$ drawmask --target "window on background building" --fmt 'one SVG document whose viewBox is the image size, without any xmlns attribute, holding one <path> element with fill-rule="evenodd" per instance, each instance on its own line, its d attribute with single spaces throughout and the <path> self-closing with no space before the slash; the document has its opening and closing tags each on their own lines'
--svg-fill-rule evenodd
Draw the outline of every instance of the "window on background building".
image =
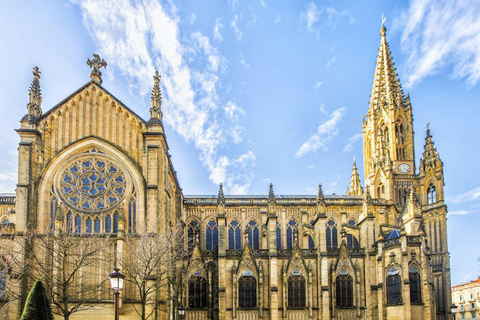
<svg viewBox="0 0 480 320">
<path fill-rule="evenodd" d="M 315 244 L 312 236 L 310 235 L 308 235 L 308 248 L 311 249 L 315 249 Z"/>
<path fill-rule="evenodd" d="M 193 220 L 189 223 L 188 227 L 187 244 L 189 249 L 193 249 L 195 245 L 195 241 L 197 236 L 199 233 L 199 225 L 198 221 L 194 220 Z"/>
<path fill-rule="evenodd" d="M 281 229 L 279 224 L 278 223 L 277 221 L 276 228 L 276 236 L 277 246 L 277 250 L 282 249 Z"/>
<path fill-rule="evenodd" d="M 356 237 L 351 234 L 347 234 L 347 247 L 351 249 L 354 248 L 359 248 L 359 243 Z"/>
<path fill-rule="evenodd" d="M 205 277 L 201 276 L 191 276 L 189 280 L 189 288 L 188 292 L 189 296 L 189 308 L 205 308 L 207 305 L 207 283 Z"/>
<path fill-rule="evenodd" d="M 229 247 L 230 250 L 240 250 L 241 248 L 241 244 L 240 225 L 238 221 L 236 220 L 232 220 L 229 225 L 228 235 Z"/>
<path fill-rule="evenodd" d="M 435 186 L 432 184 L 431 183 L 427 189 L 427 204 L 432 204 L 436 202 L 436 193 Z"/>
<path fill-rule="evenodd" d="M 291 275 L 288 279 L 288 308 L 305 308 L 306 304 L 305 278 L 301 275 Z"/>
<path fill-rule="evenodd" d="M 401 279 L 399 274 L 398 273 L 393 275 L 391 274 L 387 276 L 386 284 L 387 294 L 387 304 L 398 304 L 402 303 L 401 284 Z"/>
<path fill-rule="evenodd" d="M 292 220 L 289 221 L 287 225 L 287 249 L 291 249 L 293 248 L 295 232 L 297 231 L 297 225 L 296 221 L 292 219 Z"/>
<path fill-rule="evenodd" d="M 210 220 L 207 224 L 206 229 L 206 250 L 217 250 L 218 248 L 218 230 L 216 222 L 214 220 Z"/>
<path fill-rule="evenodd" d="M 259 249 L 259 230 L 258 225 L 256 221 L 252 219 L 248 222 L 247 226 L 247 230 L 249 243 L 252 249 Z"/>
<path fill-rule="evenodd" d="M 350 275 L 346 274 L 347 275 L 341 275 L 337 276 L 335 288 L 336 288 L 336 306 L 340 308 L 349 308 L 353 307 L 353 279 Z"/>
<path fill-rule="evenodd" d="M 256 280 L 254 276 L 241 276 L 238 282 L 239 290 L 239 308 L 255 308 L 257 304 L 256 298 L 257 294 L 256 289 Z"/>
<path fill-rule="evenodd" d="M 326 241 L 327 249 L 336 248 L 338 248 L 337 231 L 336 224 L 333 220 L 329 220 L 327 223 L 326 230 Z"/>
<path fill-rule="evenodd" d="M 419 271 L 416 266 L 410 266 L 409 269 L 410 294 L 410 299 L 411 303 L 421 303 L 421 281 Z"/>
</svg>

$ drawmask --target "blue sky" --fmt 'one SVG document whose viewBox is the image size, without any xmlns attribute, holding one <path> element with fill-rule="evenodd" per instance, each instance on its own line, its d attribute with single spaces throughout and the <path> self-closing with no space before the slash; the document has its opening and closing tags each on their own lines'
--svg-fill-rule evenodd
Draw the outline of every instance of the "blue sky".
<svg viewBox="0 0 480 320">
<path fill-rule="evenodd" d="M 164 119 L 171 154 L 184 194 L 216 194 L 219 182 L 224 182 L 228 193 L 266 194 L 270 181 L 278 194 L 314 194 L 319 182 L 327 193 L 344 194 L 349 182 L 353 158 L 361 162 L 361 120 L 367 109 L 378 47 L 382 12 L 386 18 L 387 36 L 404 89 L 410 93 L 414 115 L 417 165 L 423 148 L 426 122 L 430 122 L 432 134 L 445 166 L 446 194 L 448 206 L 449 247 L 452 258 L 452 280 L 454 284 L 473 279 L 480 274 L 478 236 L 480 224 L 480 175 L 477 168 L 480 130 L 480 3 L 476 1 L 277 1 L 268 0 L 192 1 L 35 1 L 4 1 L 0 3 L 1 76 L 0 81 L 0 149 L 0 192 L 15 191 L 18 137 L 14 130 L 25 113 L 32 67 L 36 65 L 42 70 L 43 111 L 47 110 L 88 81 L 90 71 L 85 62 L 95 51 L 108 61 L 108 68 L 104 72 L 104 86 L 142 117 L 148 118 L 149 98 L 154 70 L 160 70 L 164 97 Z"/>
</svg>

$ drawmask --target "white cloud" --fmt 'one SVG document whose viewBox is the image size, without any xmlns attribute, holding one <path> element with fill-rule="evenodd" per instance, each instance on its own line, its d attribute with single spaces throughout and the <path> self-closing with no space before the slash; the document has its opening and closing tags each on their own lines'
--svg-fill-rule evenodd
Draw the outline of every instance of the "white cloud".
<svg viewBox="0 0 480 320">
<path fill-rule="evenodd" d="M 215 21 L 214 30 L 214 39 L 219 42 L 221 42 L 224 40 L 222 35 L 220 31 L 224 26 L 221 21 L 221 18 L 217 18 Z"/>
<path fill-rule="evenodd" d="M 305 168 L 310 169 L 314 169 L 315 167 L 315 165 L 313 164 L 309 165 Z"/>
<path fill-rule="evenodd" d="M 449 210 L 448 215 L 466 215 L 471 213 L 474 211 L 460 210 L 456 210 L 452 211 L 450 211 Z"/>
<path fill-rule="evenodd" d="M 469 202 L 477 200 L 480 200 L 480 187 L 476 187 L 476 188 L 464 193 L 453 197 L 448 200 L 453 203 L 460 203 Z"/>
<path fill-rule="evenodd" d="M 339 11 L 334 8 L 330 7 L 324 7 L 318 8 L 314 2 L 310 2 L 307 6 L 306 10 L 301 13 L 300 17 L 301 21 L 304 21 L 309 32 L 313 32 L 319 34 L 320 30 L 325 27 L 335 27 L 340 20 L 347 19 L 352 26 L 354 24 L 355 20 L 353 16 L 350 11 L 346 10 Z"/>
<path fill-rule="evenodd" d="M 240 64 L 246 68 L 250 68 L 250 66 L 246 61 L 242 53 L 240 53 L 239 56 L 239 60 Z"/>
<path fill-rule="evenodd" d="M 345 113 L 345 108 L 339 108 L 330 115 L 328 120 L 319 125 L 317 132 L 310 137 L 307 141 L 302 144 L 295 154 L 295 157 L 300 157 L 306 154 L 312 152 L 316 152 L 319 148 L 323 151 L 327 151 L 328 149 L 329 142 L 334 139 L 337 135 L 339 130 L 337 126 L 342 119 Z"/>
<path fill-rule="evenodd" d="M 348 143 L 345 146 L 343 150 L 344 153 L 346 153 L 352 150 L 353 150 L 353 146 L 357 140 L 358 140 L 362 137 L 362 133 L 358 133 L 347 139 Z"/>
<path fill-rule="evenodd" d="M 320 88 L 323 83 L 322 81 L 318 81 L 318 82 L 314 84 L 313 89 L 317 90 L 318 89 Z"/>
<path fill-rule="evenodd" d="M 267 6 L 265 1 L 264 0 L 260 0 L 260 5 L 265 9 L 267 9 Z"/>
<path fill-rule="evenodd" d="M 282 17 L 280 14 L 276 16 L 274 20 L 275 25 L 276 24 L 281 22 Z"/>
<path fill-rule="evenodd" d="M 243 33 L 238 26 L 238 23 L 240 18 L 238 14 L 235 14 L 234 17 L 234 19 L 232 20 L 230 25 L 232 29 L 237 40 L 240 41 L 242 40 Z"/>
<path fill-rule="evenodd" d="M 408 9 L 404 10 L 393 22 L 393 28 L 402 31 L 401 44 L 402 50 L 408 54 L 404 67 L 406 75 L 406 86 L 410 87 L 420 82 L 423 78 L 451 68 L 452 77 L 456 79 L 465 79 L 469 86 L 475 86 L 480 79 L 480 18 L 480 2 L 475 0 L 456 1 L 440 0 L 413 0 Z"/>
<path fill-rule="evenodd" d="M 180 36 L 179 18 L 176 14 L 176 10 L 171 3 L 164 4 L 150 0 L 132 2 L 127 0 L 117 1 L 113 7 L 107 2 L 92 0 L 77 2 L 83 14 L 83 22 L 96 44 L 98 52 L 110 63 L 106 74 L 116 70 L 126 77 L 131 94 L 147 98 L 152 85 L 152 74 L 156 68 L 161 72 L 165 99 L 164 108 L 164 121 L 188 142 L 192 142 L 200 152 L 200 160 L 210 173 L 210 180 L 217 184 L 223 181 L 227 192 L 246 192 L 253 178 L 253 168 L 255 164 L 255 156 L 252 151 L 247 151 L 243 154 L 223 155 L 222 150 L 231 139 L 235 143 L 242 142 L 244 129 L 238 122 L 243 110 L 237 106 L 233 108 L 231 102 L 223 103 L 217 91 L 221 83 L 220 75 L 226 70 L 227 61 L 217 49 L 213 47 L 208 37 L 199 32 L 195 32 L 188 37 Z M 206 59 L 205 68 L 201 70 L 192 68 L 188 65 L 190 56 L 196 59 Z M 230 106 L 232 117 L 225 117 L 222 105 Z M 180 39 L 185 39 L 186 45 Z"/>
<path fill-rule="evenodd" d="M 190 17 L 190 24 L 194 24 L 195 22 L 198 18 L 196 14 L 194 13 L 192 13 Z"/>
<path fill-rule="evenodd" d="M 332 56 L 332 58 L 328 61 L 327 61 L 325 65 L 327 66 L 325 67 L 330 67 L 336 60 L 336 56 Z"/>
</svg>

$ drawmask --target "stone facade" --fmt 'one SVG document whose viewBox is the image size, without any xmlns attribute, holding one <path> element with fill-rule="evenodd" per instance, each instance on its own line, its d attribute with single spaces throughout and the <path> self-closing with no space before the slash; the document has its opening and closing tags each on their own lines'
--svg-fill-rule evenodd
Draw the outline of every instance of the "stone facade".
<svg viewBox="0 0 480 320">
<path fill-rule="evenodd" d="M 175 306 L 185 305 L 187 319 L 410 319 L 449 319 L 449 307 L 451 303 L 449 257 L 447 246 L 446 217 L 447 210 L 444 200 L 443 165 L 427 128 L 424 152 L 417 171 L 414 155 L 413 118 L 409 95 L 403 93 L 386 39 L 386 30 L 382 25 L 380 46 L 369 108 L 363 122 L 363 141 L 365 177 L 365 191 L 354 163 L 352 179 L 346 195 L 324 195 L 320 184 L 317 195 L 275 195 L 272 184 L 267 196 L 225 196 L 221 185 L 217 196 L 183 196 L 169 154 L 162 122 L 160 76 L 155 73 L 149 121 L 144 121 L 103 87 L 100 69 L 108 64 L 97 55 L 87 62 L 92 69 L 91 80 L 46 113 L 42 113 L 39 69 L 35 68 L 26 113 L 17 132 L 20 136 L 17 196 L 0 196 L 1 221 L 6 220 L 10 231 L 2 235 L 20 237 L 32 227 L 43 234 L 57 227 L 57 220 L 67 219 L 69 214 L 79 221 L 79 228 L 85 231 L 87 219 L 99 219 L 99 233 L 112 232 L 111 245 L 107 249 L 112 256 L 121 256 L 124 250 L 122 232 L 136 232 L 136 228 L 145 228 L 149 233 L 164 232 L 179 221 L 184 221 L 186 258 L 178 262 L 177 281 L 181 294 L 164 307 L 166 312 L 155 313 L 155 318 L 176 319 Z M 75 314 L 72 319 L 95 319 L 112 316 L 113 309 L 110 290 L 106 287 L 97 309 Z M 132 309 L 135 293 L 131 289 L 122 295 L 121 319 L 136 319 Z M 81 192 L 76 189 L 86 176 L 96 182 Z M 116 217 L 119 229 L 108 229 L 105 222 Z M 20 308 L 10 305 L 10 319 L 16 319 Z M 159 217 L 162 223 L 157 230 L 150 223 Z M 99 266 L 107 275 L 108 267 Z"/>
<path fill-rule="evenodd" d="M 452 297 L 453 303 L 457 306 L 457 310 L 456 319 L 479 319 L 480 317 L 479 307 L 480 295 L 480 277 L 473 281 L 466 283 L 458 285 L 452 287 Z"/>
</svg>

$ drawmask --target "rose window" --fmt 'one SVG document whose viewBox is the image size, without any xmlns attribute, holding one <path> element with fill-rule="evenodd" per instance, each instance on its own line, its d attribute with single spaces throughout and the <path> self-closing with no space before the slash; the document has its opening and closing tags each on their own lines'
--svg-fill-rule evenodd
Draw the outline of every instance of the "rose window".
<svg viewBox="0 0 480 320">
<path fill-rule="evenodd" d="M 81 211 L 92 212 L 102 212 L 113 208 L 119 204 L 124 198 L 126 194 L 127 184 L 126 178 L 124 172 L 116 165 L 107 159 L 92 157 L 78 159 L 71 164 L 61 173 L 59 183 L 59 193 L 66 204 Z"/>
</svg>

